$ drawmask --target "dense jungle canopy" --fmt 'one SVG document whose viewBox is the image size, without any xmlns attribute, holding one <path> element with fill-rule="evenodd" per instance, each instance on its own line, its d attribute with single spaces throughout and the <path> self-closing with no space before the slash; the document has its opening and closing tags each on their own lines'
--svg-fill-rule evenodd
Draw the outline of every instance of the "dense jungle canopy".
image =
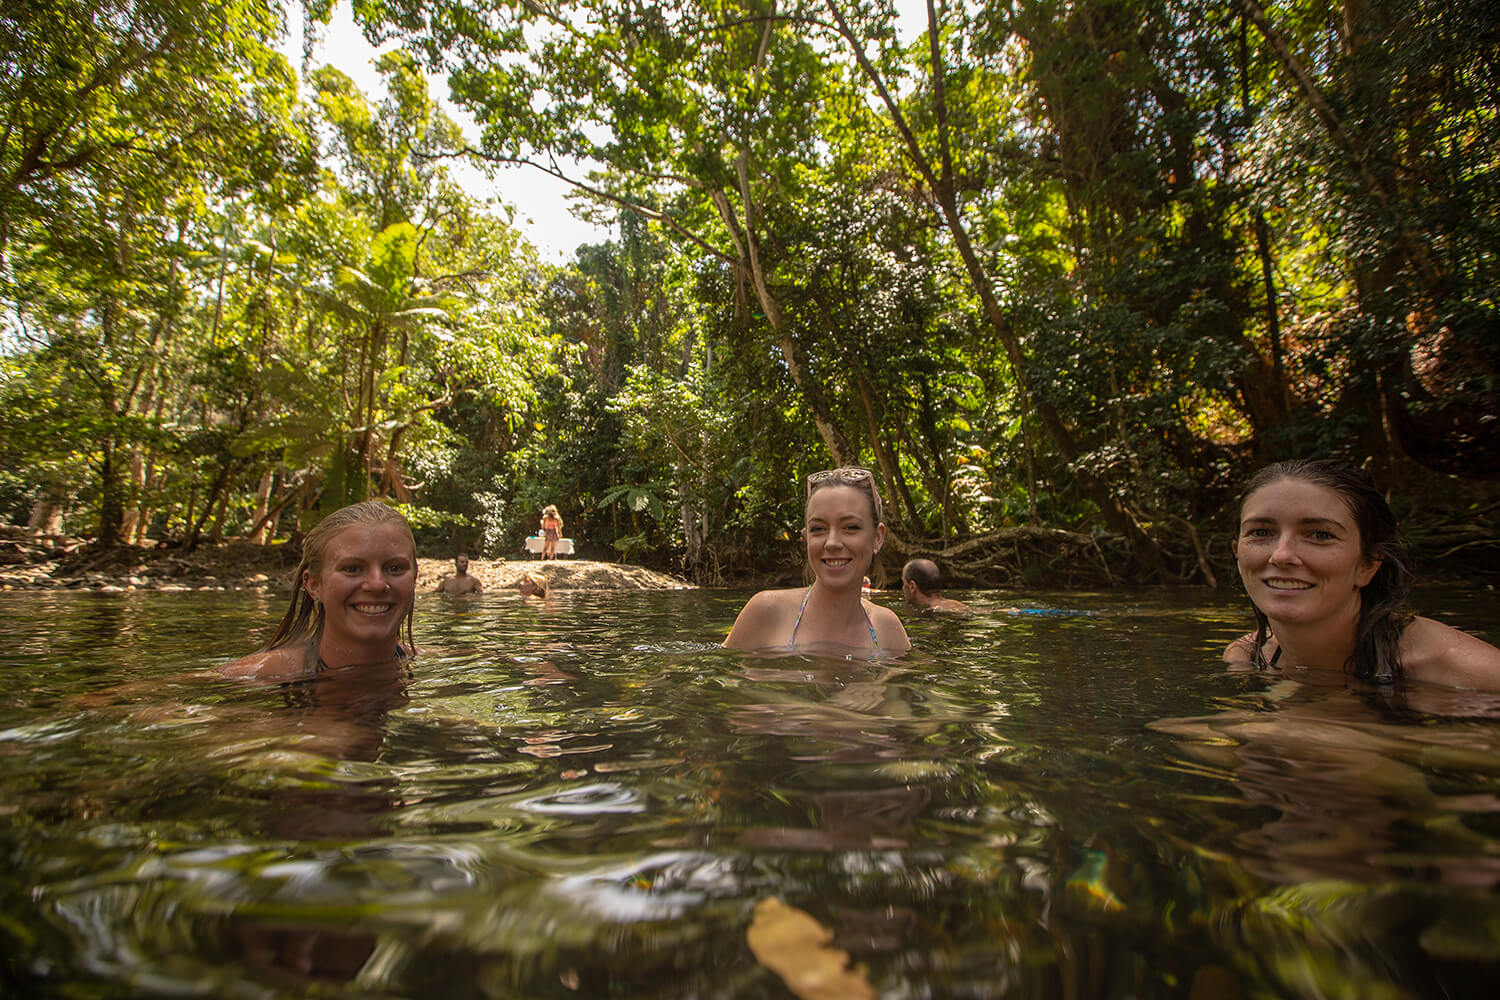
<svg viewBox="0 0 1500 1000">
<path fill-rule="evenodd" d="M 796 567 L 803 475 L 839 463 L 878 470 L 895 557 L 936 554 L 956 585 L 1197 581 L 1224 574 L 1236 487 L 1259 463 L 1289 456 L 1339 455 L 1370 464 L 1430 560 L 1497 564 L 1500 511 L 1500 7 L 1491 0 L 1000 0 L 987 4 L 928 1 L 926 31 L 898 37 L 889 0 L 355 0 L 354 15 L 371 42 L 400 44 L 378 63 L 388 93 L 365 95 L 336 67 L 292 66 L 279 50 L 287 9 L 270 0 L 16 0 L 0 17 L 0 508 L 9 523 L 90 536 L 98 546 L 284 540 L 330 509 L 372 495 L 403 504 L 427 553 L 513 554 L 553 502 L 586 553 L 672 569 L 705 583 L 770 578 Z M 565 175 L 618 237 L 544 264 L 500 204 L 480 202 L 453 179 L 455 163 L 521 163 Z M 468 141 L 427 87 L 432 73 L 483 131 Z M 326 22 L 333 0 L 307 0 L 305 15 Z"/>
</svg>

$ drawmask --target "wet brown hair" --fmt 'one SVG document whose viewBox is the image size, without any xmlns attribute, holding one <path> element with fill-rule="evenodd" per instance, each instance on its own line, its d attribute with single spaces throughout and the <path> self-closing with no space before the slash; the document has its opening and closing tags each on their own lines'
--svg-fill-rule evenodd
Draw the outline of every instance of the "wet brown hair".
<svg viewBox="0 0 1500 1000">
<path fill-rule="evenodd" d="M 1357 525 L 1363 558 L 1380 563 L 1373 577 L 1360 591 L 1360 611 L 1356 629 L 1356 648 L 1345 668 L 1358 678 L 1385 683 L 1399 681 L 1403 675 L 1400 653 L 1400 637 L 1414 616 L 1408 604 L 1413 579 L 1408 548 L 1400 535 L 1398 520 L 1367 470 L 1340 460 L 1293 460 L 1268 465 L 1251 478 L 1243 491 L 1240 510 L 1255 491 L 1284 479 L 1300 480 L 1332 490 L 1341 497 Z M 1269 666 L 1262 649 L 1271 632 L 1268 616 L 1251 602 L 1257 626 L 1250 662 L 1261 669 Z"/>
<path fill-rule="evenodd" d="M 839 486 L 851 487 L 865 494 L 869 501 L 875 525 L 883 524 L 883 506 L 873 473 L 863 467 L 845 466 L 813 473 L 807 479 L 807 501 L 811 500 L 813 494 L 824 488 Z M 872 575 L 880 552 L 874 552 L 865 571 L 866 575 Z"/>
<path fill-rule="evenodd" d="M 873 474 L 870 470 L 860 467 L 846 466 L 812 473 L 807 480 L 807 500 L 820 489 L 833 486 L 850 486 L 865 492 L 871 503 L 873 517 L 876 524 L 883 523 L 883 506 Z"/>
</svg>

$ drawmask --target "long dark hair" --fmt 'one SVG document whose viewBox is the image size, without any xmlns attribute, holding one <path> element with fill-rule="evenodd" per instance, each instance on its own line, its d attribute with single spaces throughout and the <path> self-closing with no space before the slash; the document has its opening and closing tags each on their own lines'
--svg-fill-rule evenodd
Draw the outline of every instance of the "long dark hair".
<svg viewBox="0 0 1500 1000">
<path fill-rule="evenodd" d="M 269 650 L 305 641 L 309 665 L 315 664 L 325 620 L 323 606 L 307 593 L 303 580 L 304 572 L 319 575 L 330 542 L 341 531 L 355 525 L 392 523 L 399 524 L 411 546 L 414 573 L 416 569 L 415 545 L 409 522 L 397 511 L 380 501 L 366 501 L 341 508 L 323 518 L 305 536 L 302 547 L 302 557 L 292 576 L 292 596 L 287 610 L 273 637 L 262 649 Z M 409 650 L 415 648 L 412 633 L 414 606 L 409 608 L 404 622 Z"/>
<path fill-rule="evenodd" d="M 1341 497 L 1356 522 L 1363 558 L 1379 563 L 1373 578 L 1360 591 L 1360 608 L 1354 653 L 1344 667 L 1356 677 L 1383 683 L 1398 682 L 1403 676 L 1400 652 L 1400 637 L 1414 616 L 1408 603 L 1413 577 L 1408 549 L 1400 535 L 1397 519 L 1367 471 L 1340 460 L 1294 460 L 1272 464 L 1259 471 L 1245 486 L 1240 507 L 1255 491 L 1283 479 L 1299 480 L 1332 490 Z M 1257 627 L 1250 661 L 1259 668 L 1269 667 L 1263 649 L 1270 632 L 1269 618 L 1251 601 Z"/>
</svg>

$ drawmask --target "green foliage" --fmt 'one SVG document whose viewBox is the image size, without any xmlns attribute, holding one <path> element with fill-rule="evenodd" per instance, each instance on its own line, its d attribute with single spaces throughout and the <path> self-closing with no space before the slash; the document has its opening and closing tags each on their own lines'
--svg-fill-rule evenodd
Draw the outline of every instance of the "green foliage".
<svg viewBox="0 0 1500 1000">
<path fill-rule="evenodd" d="M 102 541 L 291 529 L 353 499 L 384 495 L 409 509 L 423 547 L 512 554 L 552 502 L 585 552 L 677 569 L 706 582 L 795 573 L 805 473 L 847 461 L 878 470 L 893 533 L 915 548 L 1041 522 L 1125 536 L 1136 576 L 1173 580 L 1197 569 L 1197 555 L 1163 526 L 1214 518 L 1249 464 L 1288 453 L 1337 453 L 1372 462 L 1392 481 L 1500 470 L 1500 356 L 1496 339 L 1497 85 L 1491 50 L 1500 15 L 1479 0 L 1209 5 L 1190 0 L 935 5 L 933 34 L 902 47 L 886 2 L 529 3 L 389 0 L 354 4 L 368 35 L 406 44 L 379 59 L 386 93 L 372 100 L 336 67 L 314 69 L 305 101 L 272 44 L 280 8 L 246 0 L 227 4 L 47 3 L 0 17 L 1 508 L 16 522 L 53 503 Z M 426 88 L 426 68 L 446 69 L 452 93 L 480 126 L 483 158 L 558 168 L 581 155 L 593 172 L 575 180 L 618 237 L 543 267 L 503 209 L 469 198 L 448 170 L 467 142 Z"/>
<path fill-rule="evenodd" d="M 665 517 L 665 508 L 657 490 L 649 486 L 640 487 L 627 485 L 620 485 L 607 490 L 600 496 L 598 504 L 600 508 L 607 507 L 620 500 L 634 514 L 647 513 L 659 520 Z"/>
<path fill-rule="evenodd" d="M 1300 68 L 1314 89 L 1291 96 L 1275 90 L 1261 97 L 1264 109 L 1246 138 L 1244 171 L 1258 209 L 1277 222 L 1287 264 L 1281 272 L 1287 287 L 1285 365 L 1292 382 L 1293 420 L 1279 437 L 1324 442 L 1333 450 L 1350 452 L 1349 438 L 1329 441 L 1328 427 L 1353 428 L 1355 440 L 1391 477 L 1412 478 L 1406 454 L 1447 474 L 1489 477 L 1500 471 L 1500 430 L 1481 415 L 1500 407 L 1500 316 L 1497 312 L 1496 221 L 1500 216 L 1500 147 L 1492 124 L 1500 113 L 1492 40 L 1500 26 L 1500 15 L 1490 3 L 1403 1 L 1362 7 L 1343 26 L 1332 50 L 1319 37 L 1317 23 L 1328 14 L 1322 4 L 1296 4 L 1267 26 L 1284 34 L 1285 50 L 1266 57 L 1260 70 L 1273 82 Z"/>
</svg>

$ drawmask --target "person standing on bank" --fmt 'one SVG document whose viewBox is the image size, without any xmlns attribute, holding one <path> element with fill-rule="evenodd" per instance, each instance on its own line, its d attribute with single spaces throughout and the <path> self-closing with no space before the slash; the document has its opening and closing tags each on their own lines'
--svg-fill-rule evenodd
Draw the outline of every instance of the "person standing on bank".
<svg viewBox="0 0 1500 1000">
<path fill-rule="evenodd" d="M 926 559 L 914 559 L 907 562 L 902 571 L 902 594 L 907 603 L 921 610 L 960 614 L 972 614 L 970 607 L 959 601 L 943 597 L 939 594 L 940 572 L 936 563 Z"/>
<path fill-rule="evenodd" d="M 321 520 L 305 535 L 302 558 L 293 575 L 293 590 L 288 609 L 271 640 L 257 652 L 219 668 L 224 675 L 285 682 L 305 680 L 335 668 L 384 666 L 415 656 L 412 625 L 417 576 L 415 545 L 409 524 L 401 514 L 382 502 L 368 501 L 341 508 Z M 407 641 L 400 641 L 403 624 Z"/>
<path fill-rule="evenodd" d="M 1360 679 L 1388 683 L 1412 680 L 1500 692 L 1500 649 L 1448 625 L 1413 614 L 1407 604 L 1412 578 L 1407 550 L 1399 535 L 1396 517 L 1366 471 L 1340 461 L 1302 460 L 1269 465 L 1250 480 L 1242 501 L 1235 553 L 1241 578 L 1259 628 L 1228 645 L 1223 660 L 1263 668 L 1280 666 L 1342 671 Z"/>
<path fill-rule="evenodd" d="M 542 559 L 555 559 L 557 545 L 563 529 L 563 521 L 554 505 L 549 504 L 543 510 L 540 525 L 540 529 L 543 536 L 543 544 Z"/>
<path fill-rule="evenodd" d="M 873 649 L 894 652 L 910 650 L 910 641 L 900 620 L 891 610 L 862 599 L 862 584 L 884 542 L 886 530 L 880 498 L 872 473 L 864 468 L 842 467 L 809 475 L 803 532 L 808 562 L 815 581 L 809 588 L 760 591 L 741 610 L 723 646 L 741 650 L 837 648 Z"/>
</svg>

